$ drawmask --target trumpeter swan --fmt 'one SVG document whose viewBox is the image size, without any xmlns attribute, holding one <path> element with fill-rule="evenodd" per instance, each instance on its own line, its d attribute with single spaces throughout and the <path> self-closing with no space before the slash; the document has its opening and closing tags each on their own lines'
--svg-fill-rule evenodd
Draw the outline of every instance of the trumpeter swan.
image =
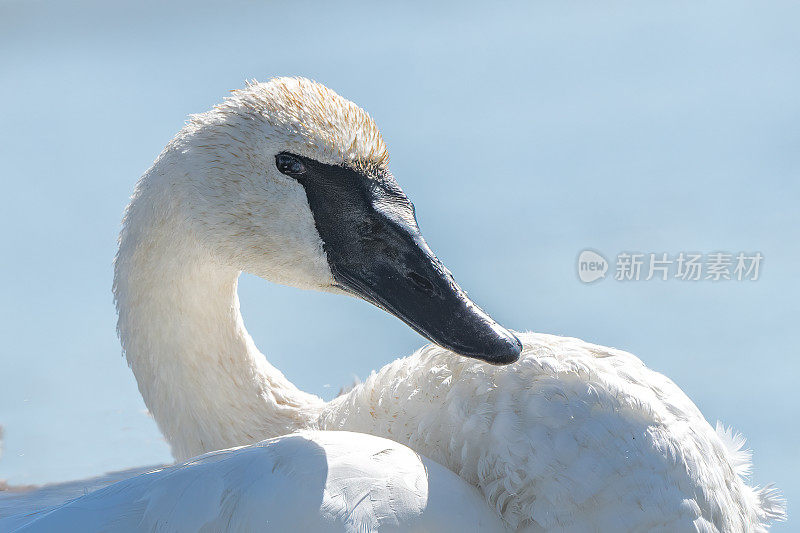
<svg viewBox="0 0 800 533">
<path fill-rule="evenodd" d="M 646 367 L 631 354 L 569 338 L 530 333 L 515 336 L 498 325 L 468 299 L 420 236 L 413 208 L 388 169 L 386 146 L 369 114 L 322 85 L 305 79 L 283 78 L 248 85 L 211 110 L 192 117 L 139 181 L 125 216 L 115 268 L 114 290 L 119 312 L 118 327 L 124 351 L 149 409 L 178 459 L 310 428 L 357 431 L 390 438 L 444 465 L 477 488 L 510 527 L 532 531 L 635 530 L 760 531 L 784 512 L 774 490 L 747 486 L 738 453 L 673 382 Z M 244 328 L 237 298 L 237 279 L 242 271 L 295 287 L 352 294 L 393 313 L 435 344 L 388 365 L 346 394 L 328 403 L 295 387 L 263 357 Z"/>
<path fill-rule="evenodd" d="M 390 440 L 358 433 L 323 431 L 298 433 L 239 448 L 211 452 L 181 464 L 130 478 L 83 496 L 45 513 L 0 519 L 0 531 L 36 532 L 149 531 L 190 532 L 202 531 L 247 532 L 259 531 L 332 533 L 395 532 L 480 533 L 506 531 L 500 518 L 487 507 L 478 491 L 447 469 Z"/>
</svg>

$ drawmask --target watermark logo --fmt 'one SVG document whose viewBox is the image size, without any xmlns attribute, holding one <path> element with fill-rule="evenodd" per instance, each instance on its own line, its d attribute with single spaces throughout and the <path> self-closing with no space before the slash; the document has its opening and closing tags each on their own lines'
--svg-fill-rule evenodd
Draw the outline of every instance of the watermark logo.
<svg viewBox="0 0 800 533">
<path fill-rule="evenodd" d="M 764 258 L 760 252 L 745 253 L 714 252 L 710 253 L 682 252 L 673 254 L 665 253 L 622 252 L 616 255 L 613 278 L 617 281 L 649 281 L 654 279 L 664 281 L 675 279 L 681 281 L 758 281 Z M 592 250 L 583 250 L 578 256 L 578 278 L 585 283 L 590 283 L 604 278 L 609 266 L 608 261 L 600 254 Z"/>
<path fill-rule="evenodd" d="M 577 264 L 578 270 L 578 275 L 580 280 L 585 283 L 590 283 L 604 278 L 609 266 L 607 260 L 600 254 L 591 250 L 583 250 L 579 255 Z"/>
</svg>

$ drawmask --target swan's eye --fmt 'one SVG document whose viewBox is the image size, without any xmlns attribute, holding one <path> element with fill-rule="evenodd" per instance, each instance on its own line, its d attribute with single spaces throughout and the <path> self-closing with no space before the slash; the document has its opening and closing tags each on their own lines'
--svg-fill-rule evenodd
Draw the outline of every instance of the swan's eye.
<svg viewBox="0 0 800 533">
<path fill-rule="evenodd" d="M 298 176 L 304 174 L 306 170 L 304 165 L 297 157 L 284 153 L 276 155 L 276 166 L 281 173 L 291 176 Z"/>
</svg>

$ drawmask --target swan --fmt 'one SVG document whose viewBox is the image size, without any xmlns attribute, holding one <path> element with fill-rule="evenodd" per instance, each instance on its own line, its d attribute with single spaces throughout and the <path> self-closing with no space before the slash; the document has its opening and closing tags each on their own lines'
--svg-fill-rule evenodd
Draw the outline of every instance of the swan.
<svg viewBox="0 0 800 533">
<path fill-rule="evenodd" d="M 389 170 L 387 149 L 374 120 L 361 108 L 319 83 L 301 78 L 276 78 L 264 83 L 250 82 L 209 111 L 192 116 L 138 182 L 124 217 L 115 264 L 114 288 L 121 344 L 144 400 L 177 460 L 309 429 L 359 432 L 391 439 L 448 468 L 476 488 L 509 529 L 523 531 L 765 531 L 772 520 L 784 518 L 784 501 L 773 487 L 749 487 L 745 477 L 749 467 L 738 436 L 711 425 L 678 386 L 628 353 L 575 339 L 530 332 L 515 334 L 500 326 L 467 297 L 421 237 L 413 208 Z M 242 271 L 288 286 L 353 295 L 388 311 L 434 343 L 389 364 L 330 403 L 298 389 L 261 355 L 242 323 L 236 284 Z"/>
<path fill-rule="evenodd" d="M 426 532 L 461 533 L 504 532 L 505 528 L 499 517 L 487 507 L 477 489 L 463 482 L 456 474 L 391 440 L 364 434 L 330 431 L 304 431 L 243 447 L 211 452 L 183 463 L 130 478 L 73 500 L 48 512 L 18 515 L 0 520 L 0 530 L 30 533 L 58 531 L 164 531 L 183 532 L 206 531 L 246 532 L 255 531 L 296 531 L 357 533 L 366 532 Z"/>
</svg>

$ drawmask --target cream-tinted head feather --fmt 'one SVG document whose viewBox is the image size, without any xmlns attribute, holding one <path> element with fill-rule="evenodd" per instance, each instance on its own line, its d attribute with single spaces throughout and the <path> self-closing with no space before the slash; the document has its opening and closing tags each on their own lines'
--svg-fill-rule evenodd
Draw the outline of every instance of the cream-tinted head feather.
<svg viewBox="0 0 800 533">
<path fill-rule="evenodd" d="M 323 162 L 369 169 L 387 169 L 389 160 L 388 151 L 377 126 L 370 115 L 358 106 L 320 83 L 304 78 L 278 77 L 264 83 L 250 81 L 244 89 L 237 90 L 215 109 L 224 112 L 248 112 L 260 116 L 290 139 L 314 150 L 317 159 Z"/>
</svg>

